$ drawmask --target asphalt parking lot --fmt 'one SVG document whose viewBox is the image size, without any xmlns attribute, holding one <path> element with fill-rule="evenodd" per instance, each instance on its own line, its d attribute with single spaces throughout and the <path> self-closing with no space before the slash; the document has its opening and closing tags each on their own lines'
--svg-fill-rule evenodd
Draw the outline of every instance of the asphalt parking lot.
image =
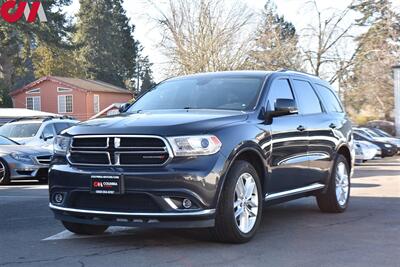
<svg viewBox="0 0 400 267">
<path fill-rule="evenodd" d="M 400 266 L 400 157 L 376 161 L 371 161 L 357 167 L 352 180 L 351 200 L 349 209 L 344 214 L 325 214 L 320 212 L 313 197 L 298 200 L 264 209 L 262 225 L 255 238 L 247 244 L 234 245 L 210 242 L 204 230 L 145 230 L 121 228 L 111 228 L 106 235 L 98 237 L 79 237 L 64 230 L 60 223 L 54 220 L 48 207 L 47 196 L 47 186 L 31 182 L 20 182 L 7 186 L 0 186 L 0 266 L 183 266 L 226 266 Z"/>
</svg>

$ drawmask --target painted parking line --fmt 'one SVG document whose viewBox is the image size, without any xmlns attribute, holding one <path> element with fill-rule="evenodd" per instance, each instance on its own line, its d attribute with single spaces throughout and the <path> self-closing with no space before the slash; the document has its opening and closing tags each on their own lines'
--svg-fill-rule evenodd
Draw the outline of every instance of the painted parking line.
<svg viewBox="0 0 400 267">
<path fill-rule="evenodd" d="M 66 230 L 46 238 L 42 239 L 42 241 L 62 240 L 79 239 L 95 238 L 104 237 L 117 236 L 131 234 L 135 231 L 135 228 L 131 227 L 124 227 L 114 226 L 116 227 L 111 227 L 107 229 L 107 230 L 104 234 L 98 235 L 78 235 Z"/>
</svg>

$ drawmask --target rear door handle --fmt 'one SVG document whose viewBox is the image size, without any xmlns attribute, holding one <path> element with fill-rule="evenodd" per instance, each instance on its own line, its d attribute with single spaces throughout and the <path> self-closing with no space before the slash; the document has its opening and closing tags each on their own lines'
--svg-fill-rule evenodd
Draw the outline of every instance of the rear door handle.
<svg viewBox="0 0 400 267">
<path fill-rule="evenodd" d="M 303 131 L 305 130 L 305 127 L 301 125 L 300 124 L 297 128 L 297 130 L 302 132 Z"/>
<path fill-rule="evenodd" d="M 333 123 L 332 123 L 328 126 L 332 129 L 335 129 L 336 127 L 337 126 Z"/>
</svg>

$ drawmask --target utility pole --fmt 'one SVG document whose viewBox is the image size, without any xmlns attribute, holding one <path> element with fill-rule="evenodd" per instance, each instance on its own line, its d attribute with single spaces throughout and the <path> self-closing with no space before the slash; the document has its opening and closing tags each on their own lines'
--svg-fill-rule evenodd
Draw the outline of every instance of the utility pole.
<svg viewBox="0 0 400 267">
<path fill-rule="evenodd" d="M 395 120 L 395 124 L 396 136 L 399 137 L 400 137 L 400 65 L 398 65 L 391 67 L 393 68 L 394 76 L 394 92 L 395 110 L 394 114 Z"/>
</svg>

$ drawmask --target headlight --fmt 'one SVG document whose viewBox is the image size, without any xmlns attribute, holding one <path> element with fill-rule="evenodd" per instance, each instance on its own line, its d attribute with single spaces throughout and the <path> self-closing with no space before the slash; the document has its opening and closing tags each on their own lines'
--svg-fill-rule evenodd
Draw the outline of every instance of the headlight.
<svg viewBox="0 0 400 267">
<path fill-rule="evenodd" d="M 32 163 L 32 158 L 27 154 L 20 153 L 16 152 L 12 153 L 9 155 L 14 159 L 21 162 L 28 163 Z"/>
<path fill-rule="evenodd" d="M 72 139 L 69 137 L 61 136 L 57 136 L 54 141 L 54 153 L 62 154 L 66 154 L 70 146 L 71 142 Z"/>
<path fill-rule="evenodd" d="M 209 155 L 217 153 L 220 149 L 222 145 L 220 141 L 216 136 L 212 135 L 204 135 L 200 136 L 187 136 L 169 137 L 167 138 L 172 147 L 175 156 L 192 156 Z"/>
<path fill-rule="evenodd" d="M 393 146 L 389 144 L 385 144 L 383 145 L 387 148 L 391 148 Z"/>
</svg>

